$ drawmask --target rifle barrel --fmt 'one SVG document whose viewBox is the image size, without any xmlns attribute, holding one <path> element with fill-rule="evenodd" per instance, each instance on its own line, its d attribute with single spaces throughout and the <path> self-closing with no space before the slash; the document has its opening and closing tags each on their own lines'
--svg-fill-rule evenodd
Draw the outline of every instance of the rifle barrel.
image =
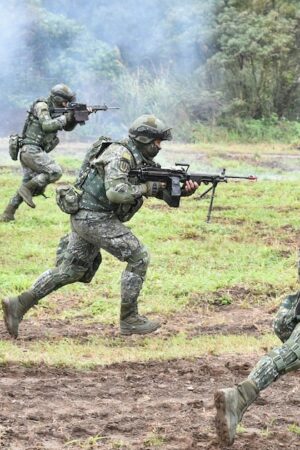
<svg viewBox="0 0 300 450">
<path fill-rule="evenodd" d="M 246 179 L 252 181 L 257 181 L 257 177 L 253 175 L 247 176 L 248 177 L 240 176 L 226 176 L 228 175 L 224 176 L 227 178 L 234 179 Z"/>
<path fill-rule="evenodd" d="M 93 105 L 95 106 L 90 106 L 88 107 L 95 111 L 101 110 L 116 109 L 120 109 L 120 107 L 111 107 L 104 105 Z"/>
</svg>

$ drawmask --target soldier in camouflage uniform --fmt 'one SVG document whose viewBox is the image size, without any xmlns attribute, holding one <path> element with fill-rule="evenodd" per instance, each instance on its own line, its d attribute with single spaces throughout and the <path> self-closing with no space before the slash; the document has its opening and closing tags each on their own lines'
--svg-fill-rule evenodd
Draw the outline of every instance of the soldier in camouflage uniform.
<svg viewBox="0 0 300 450">
<path fill-rule="evenodd" d="M 247 379 L 240 383 L 236 387 L 218 390 L 215 394 L 215 404 L 217 412 L 216 417 L 216 429 L 220 442 L 228 446 L 233 444 L 236 432 L 236 428 L 248 407 L 255 401 L 260 391 L 266 388 L 273 382 L 286 373 L 300 368 L 300 291 L 295 294 L 288 296 L 281 305 L 274 321 L 274 331 L 283 343 L 282 345 L 272 350 L 260 359 L 249 375 Z"/>
<path fill-rule="evenodd" d="M 72 131 L 76 125 L 72 112 L 54 118 L 50 108 L 66 107 L 67 103 L 75 100 L 75 94 L 71 91 L 69 87 L 63 84 L 59 84 L 52 87 L 49 98 L 39 98 L 32 104 L 25 123 L 22 135 L 22 145 L 20 151 L 20 160 L 23 171 L 23 181 L 17 193 L 12 197 L 0 218 L 0 221 L 8 222 L 14 220 L 16 211 L 24 200 L 30 207 L 35 208 L 32 197 L 43 194 L 47 185 L 56 181 L 62 176 L 62 171 L 60 167 L 48 154 L 55 148 L 59 141 L 57 134 L 58 130 Z"/>
<path fill-rule="evenodd" d="M 40 276 L 31 289 L 18 296 L 4 299 L 2 303 L 7 330 L 13 337 L 17 337 L 19 324 L 26 312 L 41 299 L 58 288 L 77 281 L 90 282 L 101 263 L 101 248 L 127 264 L 121 278 L 121 296 L 120 329 L 122 335 L 151 333 L 159 327 L 159 323 L 139 315 L 137 301 L 145 278 L 149 260 L 148 250 L 123 223 L 131 218 L 142 205 L 144 196 L 154 196 L 159 198 L 164 185 L 157 182 L 148 182 L 144 184 L 137 184 L 136 180 L 129 179 L 128 174 L 131 169 L 141 167 L 145 165 L 158 166 L 152 159 L 159 153 L 161 140 L 171 140 L 170 128 L 166 127 L 162 121 L 151 115 L 143 115 L 134 122 L 129 131 L 129 138 L 121 142 L 104 142 L 101 138 L 96 142 L 88 153 L 76 184 L 81 192 L 78 198 L 78 211 L 71 215 L 71 224 L 72 232 L 61 240 L 57 257 L 57 268 L 48 270 Z M 191 195 L 198 187 L 197 183 L 188 180 L 182 188 L 182 195 Z"/>
</svg>

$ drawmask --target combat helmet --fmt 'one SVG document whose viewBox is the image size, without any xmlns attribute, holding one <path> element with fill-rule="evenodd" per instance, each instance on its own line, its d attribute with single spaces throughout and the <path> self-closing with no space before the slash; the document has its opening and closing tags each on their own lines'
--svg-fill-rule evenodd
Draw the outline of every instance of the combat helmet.
<svg viewBox="0 0 300 450">
<path fill-rule="evenodd" d="M 75 101 L 75 93 L 66 85 L 61 83 L 56 85 L 52 87 L 50 94 L 51 99 L 55 104 L 59 105 L 66 101 L 68 102 Z"/>
<path fill-rule="evenodd" d="M 136 119 L 132 124 L 129 129 L 129 136 L 135 140 L 143 144 L 148 144 L 156 139 L 167 140 L 172 140 L 171 128 L 166 126 L 163 121 L 157 118 L 153 115 L 148 114 L 144 114 Z"/>
</svg>

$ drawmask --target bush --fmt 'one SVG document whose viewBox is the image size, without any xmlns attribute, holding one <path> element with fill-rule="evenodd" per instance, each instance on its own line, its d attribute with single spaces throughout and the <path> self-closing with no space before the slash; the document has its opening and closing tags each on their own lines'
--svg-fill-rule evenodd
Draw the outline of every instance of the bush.
<svg viewBox="0 0 300 450">
<path fill-rule="evenodd" d="M 214 141 L 255 143 L 260 142 L 283 142 L 291 144 L 298 143 L 300 139 L 300 123 L 295 121 L 280 120 L 274 115 L 269 118 L 264 118 L 259 120 L 234 118 L 227 117 L 222 119 L 216 127 L 210 126 L 199 123 L 194 126 L 193 137 L 193 142 L 210 142 Z"/>
</svg>

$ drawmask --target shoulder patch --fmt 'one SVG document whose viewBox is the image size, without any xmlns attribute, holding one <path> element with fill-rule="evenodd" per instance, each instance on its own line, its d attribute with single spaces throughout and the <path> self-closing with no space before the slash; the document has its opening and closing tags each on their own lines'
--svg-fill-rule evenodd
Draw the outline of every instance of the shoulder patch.
<svg viewBox="0 0 300 450">
<path fill-rule="evenodd" d="M 127 150 L 127 152 L 126 150 L 123 154 L 122 152 L 122 158 L 126 159 L 130 161 L 131 161 L 132 157 L 131 153 Z"/>
<path fill-rule="evenodd" d="M 129 160 L 123 159 L 121 159 L 119 163 L 119 167 L 122 172 L 127 173 L 128 173 L 130 169 L 130 165 L 128 161 Z"/>
</svg>

